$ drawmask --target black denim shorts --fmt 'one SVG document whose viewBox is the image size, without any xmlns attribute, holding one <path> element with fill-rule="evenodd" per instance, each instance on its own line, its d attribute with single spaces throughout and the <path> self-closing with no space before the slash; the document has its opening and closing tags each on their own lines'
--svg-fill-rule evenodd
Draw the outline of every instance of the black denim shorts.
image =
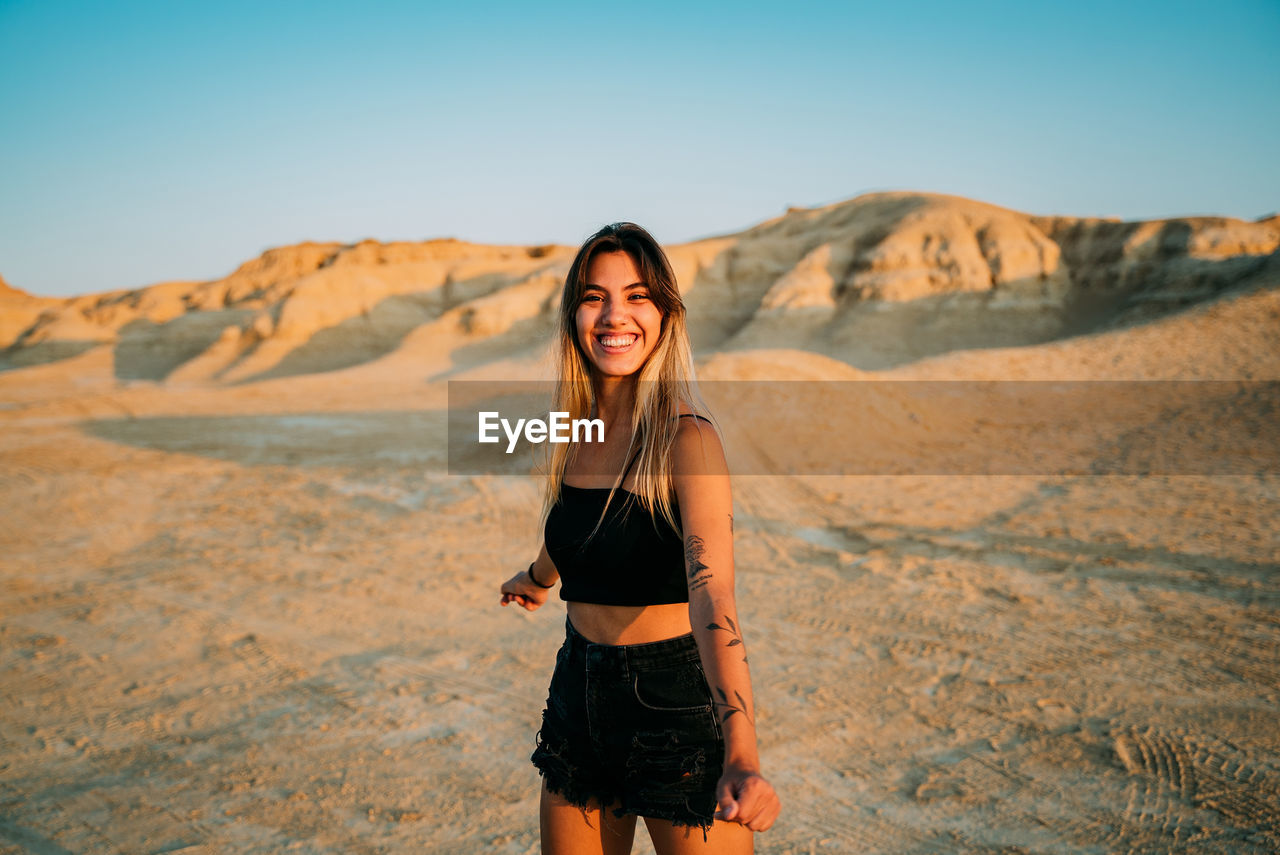
<svg viewBox="0 0 1280 855">
<path fill-rule="evenodd" d="M 631 814 L 670 820 L 674 825 L 699 826 L 705 832 L 712 824 L 716 803 L 715 788 L 723 770 L 723 737 L 692 633 L 652 643 L 614 646 L 591 643 L 566 620 L 566 638 L 558 653 L 536 749 L 530 757 L 551 790 L 581 808 L 593 797 L 604 807 L 617 802 L 615 816 Z"/>
</svg>

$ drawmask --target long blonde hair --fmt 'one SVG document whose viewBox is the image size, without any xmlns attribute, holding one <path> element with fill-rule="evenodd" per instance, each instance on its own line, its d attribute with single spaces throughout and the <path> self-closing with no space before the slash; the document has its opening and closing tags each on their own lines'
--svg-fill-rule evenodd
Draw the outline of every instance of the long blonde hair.
<svg viewBox="0 0 1280 855">
<path fill-rule="evenodd" d="M 596 403 L 592 374 L 594 370 L 577 337 L 576 314 L 585 291 L 589 265 L 596 253 L 620 251 L 629 254 L 663 319 L 657 344 L 639 371 L 632 415 L 632 432 L 625 459 L 630 461 L 637 451 L 634 498 L 652 515 L 660 514 L 677 532 L 681 527 L 674 511 L 670 461 L 682 403 L 702 415 L 708 415 L 697 391 L 685 319 L 686 312 L 670 262 L 661 247 L 645 229 L 633 223 L 623 222 L 605 226 L 585 241 L 569 268 L 561 299 L 555 356 L 558 366 L 553 411 L 569 413 L 569 419 L 587 418 L 594 412 Z M 568 444 L 552 444 L 547 492 L 544 499 L 543 520 L 559 499 L 569 458 Z M 624 466 L 612 485 L 601 520 L 622 484 L 626 471 Z"/>
</svg>

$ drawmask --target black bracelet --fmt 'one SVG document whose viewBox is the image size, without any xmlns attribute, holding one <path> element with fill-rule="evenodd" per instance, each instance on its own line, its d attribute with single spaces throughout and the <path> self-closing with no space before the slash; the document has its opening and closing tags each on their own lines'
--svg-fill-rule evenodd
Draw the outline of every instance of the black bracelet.
<svg viewBox="0 0 1280 855">
<path fill-rule="evenodd" d="M 548 589 L 554 587 L 554 583 L 545 585 L 538 581 L 534 575 L 533 568 L 536 562 L 531 562 L 527 571 L 527 574 L 534 584 L 541 588 Z"/>
</svg>

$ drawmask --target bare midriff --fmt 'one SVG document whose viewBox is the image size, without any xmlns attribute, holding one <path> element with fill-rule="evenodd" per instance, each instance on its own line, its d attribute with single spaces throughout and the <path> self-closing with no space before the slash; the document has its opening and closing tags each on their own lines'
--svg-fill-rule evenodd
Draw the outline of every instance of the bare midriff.
<svg viewBox="0 0 1280 855">
<path fill-rule="evenodd" d="M 691 632 L 688 603 L 679 603 L 644 606 L 620 606 L 575 602 L 567 602 L 568 618 L 579 633 L 594 643 L 612 645 L 642 644 L 680 636 Z"/>
</svg>

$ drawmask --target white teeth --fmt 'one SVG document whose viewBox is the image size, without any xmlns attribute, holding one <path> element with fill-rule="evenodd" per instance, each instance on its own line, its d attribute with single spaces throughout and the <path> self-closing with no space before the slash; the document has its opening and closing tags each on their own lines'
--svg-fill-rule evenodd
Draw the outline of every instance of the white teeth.
<svg viewBox="0 0 1280 855">
<path fill-rule="evenodd" d="M 628 346 L 636 340 L 636 335 L 623 335 L 621 336 L 603 336 L 599 338 L 602 344 L 607 347 L 623 347 Z"/>
</svg>

